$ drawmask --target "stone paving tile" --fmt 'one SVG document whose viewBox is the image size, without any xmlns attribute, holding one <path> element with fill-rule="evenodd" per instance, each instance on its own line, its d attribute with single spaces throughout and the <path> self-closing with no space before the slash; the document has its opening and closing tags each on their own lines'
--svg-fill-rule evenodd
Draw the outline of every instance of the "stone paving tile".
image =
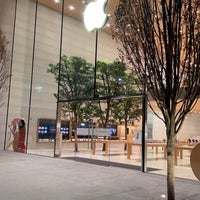
<svg viewBox="0 0 200 200">
<path fill-rule="evenodd" d="M 158 200 L 167 199 L 161 196 L 166 194 L 166 177 L 164 176 L 146 173 L 143 173 L 137 170 L 114 167 L 102 166 L 63 159 L 45 157 L 27 154 L 23 154 L 4 151 L 0 151 L 0 200 L 71 200 L 149 200 Z M 200 200 L 200 182 L 183 179 L 176 179 L 175 184 L 177 200 Z"/>
</svg>

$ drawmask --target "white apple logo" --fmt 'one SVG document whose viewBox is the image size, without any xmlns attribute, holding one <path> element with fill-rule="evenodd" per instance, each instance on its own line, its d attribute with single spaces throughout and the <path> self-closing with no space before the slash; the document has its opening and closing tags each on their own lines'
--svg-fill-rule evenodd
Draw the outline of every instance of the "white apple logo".
<svg viewBox="0 0 200 200">
<path fill-rule="evenodd" d="M 88 31 L 94 31 L 95 29 L 99 29 L 103 27 L 106 23 L 108 19 L 108 17 L 105 13 L 105 8 L 107 4 L 108 0 L 97 0 L 94 2 L 92 2 L 88 4 L 84 12 L 84 22 L 85 26 Z"/>
</svg>

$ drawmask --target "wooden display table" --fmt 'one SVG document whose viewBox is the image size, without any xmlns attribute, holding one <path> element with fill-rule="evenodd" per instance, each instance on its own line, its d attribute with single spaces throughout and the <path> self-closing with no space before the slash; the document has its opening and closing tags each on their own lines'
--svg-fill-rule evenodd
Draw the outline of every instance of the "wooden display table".
<svg viewBox="0 0 200 200">
<path fill-rule="evenodd" d="M 164 155 L 164 159 L 166 159 L 166 143 L 155 143 L 151 142 L 153 143 L 146 143 L 147 148 L 149 147 L 156 148 L 156 154 L 158 154 L 158 149 L 160 146 L 163 150 Z M 140 144 L 135 143 L 133 142 L 129 142 L 128 140 L 127 144 L 128 144 L 127 159 L 130 159 L 131 158 L 132 150 L 132 146 L 140 146 L 141 149 L 142 145 Z"/>
<path fill-rule="evenodd" d="M 109 154 L 109 148 L 110 144 L 127 144 L 127 159 L 130 159 L 132 154 L 132 146 L 139 146 L 141 149 L 142 145 L 134 142 L 135 141 L 123 140 L 94 140 L 93 143 L 92 148 L 93 146 L 92 150 L 92 154 L 95 155 L 96 147 L 95 143 L 101 143 L 105 144 L 105 156 L 108 156 Z M 148 147 L 156 148 L 156 154 L 158 154 L 158 148 L 161 147 L 163 149 L 164 155 L 165 160 L 166 158 L 166 143 L 146 143 L 147 147 Z"/>
<path fill-rule="evenodd" d="M 193 150 L 194 146 L 189 145 L 191 146 L 187 145 L 178 145 L 176 146 L 175 147 L 175 153 L 174 160 L 175 158 L 174 164 L 177 165 L 178 156 L 180 155 L 180 159 L 183 159 L 183 150 L 187 150 L 192 151 L 192 148 Z"/>
<path fill-rule="evenodd" d="M 92 150 L 92 154 L 95 155 L 96 147 L 96 143 L 101 143 L 105 144 L 105 156 L 108 156 L 109 154 L 109 148 L 110 144 L 126 144 L 126 140 L 93 140 Z"/>
</svg>

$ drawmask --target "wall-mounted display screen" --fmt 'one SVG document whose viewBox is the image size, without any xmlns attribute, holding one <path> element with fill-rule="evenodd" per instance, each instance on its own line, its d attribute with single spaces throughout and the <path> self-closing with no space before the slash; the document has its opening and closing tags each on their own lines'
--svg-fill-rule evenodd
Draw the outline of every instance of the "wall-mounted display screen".
<svg viewBox="0 0 200 200">
<path fill-rule="evenodd" d="M 102 124 L 99 124 L 98 127 L 95 127 L 96 124 L 94 123 L 85 122 L 81 122 L 78 124 L 77 131 L 77 137 L 80 138 L 90 138 L 92 134 L 99 136 L 117 136 L 117 126 L 115 125 L 108 125 L 105 129 Z M 38 139 L 39 142 L 44 141 L 52 141 L 55 139 L 56 133 L 56 121 L 55 119 L 51 119 L 39 118 L 38 121 L 37 131 Z M 62 135 L 62 139 L 64 140 L 68 140 L 69 139 L 69 135 L 70 125 L 69 121 L 66 121 L 62 120 L 61 122 L 61 126 L 60 131 Z M 74 127 L 72 124 L 71 131 L 72 129 L 72 135 L 70 136 L 74 137 Z"/>
<path fill-rule="evenodd" d="M 95 123 L 84 122 L 80 122 L 78 126 L 78 128 L 95 128 Z"/>
<path fill-rule="evenodd" d="M 52 119 L 40 119 L 42 118 L 38 119 L 38 128 L 37 126 L 38 139 L 39 141 L 48 140 L 53 140 L 55 139 L 56 131 L 56 120 Z M 69 121 L 61 121 L 61 128 L 60 130 L 62 134 L 62 139 L 65 140 L 69 138 Z"/>
<path fill-rule="evenodd" d="M 110 135 L 113 136 L 117 136 L 117 125 L 108 125 L 105 127 L 110 129 Z M 104 128 L 103 124 L 99 124 L 99 128 Z"/>
</svg>

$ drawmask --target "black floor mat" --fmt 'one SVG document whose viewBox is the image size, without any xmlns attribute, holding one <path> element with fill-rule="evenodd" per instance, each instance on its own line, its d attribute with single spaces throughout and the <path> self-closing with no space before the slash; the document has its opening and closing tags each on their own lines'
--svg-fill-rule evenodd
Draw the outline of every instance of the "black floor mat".
<svg viewBox="0 0 200 200">
<path fill-rule="evenodd" d="M 81 162 L 91 164 L 106 166 L 120 167 L 123 168 L 132 169 L 141 171 L 141 167 L 139 166 L 127 164 L 120 163 L 108 161 L 99 160 L 95 159 L 91 159 L 79 157 L 63 157 L 63 159 L 67 159 L 77 161 L 77 162 Z M 153 168 L 149 168 L 148 166 L 147 171 L 155 171 L 160 169 Z"/>
</svg>

